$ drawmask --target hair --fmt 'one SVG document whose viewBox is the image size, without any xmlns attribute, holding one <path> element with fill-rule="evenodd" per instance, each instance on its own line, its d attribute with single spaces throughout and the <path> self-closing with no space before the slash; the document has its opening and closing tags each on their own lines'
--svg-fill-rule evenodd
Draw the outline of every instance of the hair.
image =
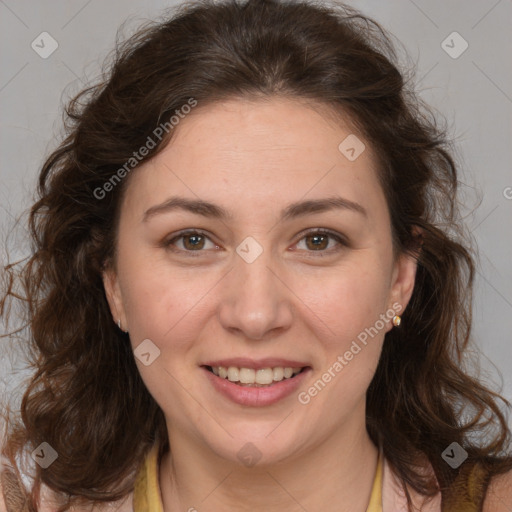
<svg viewBox="0 0 512 512">
<path fill-rule="evenodd" d="M 506 451 L 511 435 L 499 403 L 511 404 L 463 368 L 470 341 L 474 260 L 469 237 L 461 223 L 457 200 L 457 169 L 446 132 L 432 111 L 413 91 L 405 71 L 399 71 L 397 52 L 391 38 L 379 24 L 347 5 L 273 0 L 198 2 L 182 5 L 170 16 L 143 26 L 127 40 L 118 42 L 110 65 L 98 83 L 82 91 L 66 105 L 66 137 L 40 169 L 37 200 L 28 213 L 32 252 L 19 271 L 16 263 L 5 266 L 5 287 L 0 304 L 2 316 L 8 317 L 7 301 L 18 299 L 24 306 L 33 374 L 22 398 L 19 419 L 10 427 L 3 452 L 15 469 L 24 449 L 48 442 L 59 456 L 47 469 L 36 468 L 27 503 L 35 510 L 42 483 L 63 497 L 60 511 L 80 502 L 106 502 L 121 499 L 133 490 L 134 477 L 143 459 L 155 442 L 166 443 L 167 432 L 163 413 L 147 390 L 136 367 L 129 338 L 113 323 L 102 280 L 102 271 L 116 262 L 116 234 L 123 195 L 136 168 L 115 182 L 113 177 L 152 136 L 155 146 L 140 162 L 152 158 L 172 140 L 172 128 L 157 142 L 154 131 L 192 99 L 201 107 L 227 99 L 284 97 L 322 103 L 354 124 L 373 150 L 390 213 L 394 243 L 399 253 L 413 254 L 418 264 L 414 290 L 400 327 L 386 334 L 380 361 L 367 393 L 367 429 L 373 442 L 382 441 L 384 454 L 402 483 L 428 497 L 446 490 L 453 474 L 440 455 L 454 441 L 464 447 L 469 457 L 496 475 L 512 469 L 512 459 Z M 441 487 L 421 470 L 426 460 L 431 463 Z"/>
</svg>

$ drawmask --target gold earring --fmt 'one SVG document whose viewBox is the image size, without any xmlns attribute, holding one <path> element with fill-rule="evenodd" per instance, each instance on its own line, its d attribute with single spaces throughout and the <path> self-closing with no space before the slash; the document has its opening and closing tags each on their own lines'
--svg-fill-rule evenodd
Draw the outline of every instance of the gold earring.
<svg viewBox="0 0 512 512">
<path fill-rule="evenodd" d="M 401 317 L 397 315 L 395 315 L 392 320 L 394 326 L 397 327 L 401 324 Z"/>
</svg>

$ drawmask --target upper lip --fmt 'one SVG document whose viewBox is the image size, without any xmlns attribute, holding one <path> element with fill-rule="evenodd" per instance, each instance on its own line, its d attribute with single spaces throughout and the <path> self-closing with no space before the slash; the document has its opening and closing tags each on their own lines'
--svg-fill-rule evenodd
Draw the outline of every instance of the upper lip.
<svg viewBox="0 0 512 512">
<path fill-rule="evenodd" d="M 206 366 L 217 367 L 221 366 L 227 368 L 232 367 L 256 369 L 282 367 L 303 368 L 309 366 L 307 363 L 294 360 L 275 358 L 267 358 L 256 360 L 248 358 L 228 358 L 230 359 L 212 360 L 204 363 L 202 366 Z"/>
</svg>

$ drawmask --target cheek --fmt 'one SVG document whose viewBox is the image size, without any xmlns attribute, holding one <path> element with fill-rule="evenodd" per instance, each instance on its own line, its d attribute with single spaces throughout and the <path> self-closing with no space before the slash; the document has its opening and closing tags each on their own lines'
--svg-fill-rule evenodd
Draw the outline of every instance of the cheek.
<svg viewBox="0 0 512 512">
<path fill-rule="evenodd" d="M 118 266 L 124 305 L 130 329 L 130 337 L 134 346 L 144 339 L 149 338 L 161 347 L 172 344 L 175 349 L 186 346 L 197 336 L 198 318 L 202 309 L 202 299 L 209 290 L 214 288 L 215 280 L 211 272 L 207 274 L 195 269 L 182 269 L 170 266 L 168 262 L 149 257 L 135 250 L 120 258 Z"/>
<path fill-rule="evenodd" d="M 314 333 L 310 346 L 312 352 L 320 357 L 313 380 L 301 392 L 299 398 L 300 404 L 312 404 L 325 421 L 325 429 L 329 426 L 336 427 L 363 399 L 376 370 L 379 360 L 386 328 L 386 324 L 381 315 L 386 314 L 387 287 L 382 273 L 366 272 L 353 268 L 349 271 L 339 272 L 337 276 L 320 282 L 321 286 L 309 286 L 304 282 L 305 302 L 310 331 Z"/>
<path fill-rule="evenodd" d="M 300 277 L 300 297 L 305 305 L 304 314 L 317 326 L 314 330 L 319 333 L 324 333 L 322 339 L 325 345 L 331 350 L 341 350 L 361 333 L 373 325 L 388 308 L 387 301 L 389 290 L 384 271 L 375 264 L 373 266 L 365 265 L 362 257 L 358 263 L 351 264 L 335 269 L 328 273 L 320 273 L 315 277 L 310 275 Z"/>
<path fill-rule="evenodd" d="M 147 280 L 141 276 L 131 281 L 127 295 L 126 308 L 127 314 L 130 324 L 130 334 L 136 338 L 151 338 L 160 346 L 166 346 L 172 344 L 173 349 L 179 349 L 193 342 L 198 333 L 202 308 L 200 300 L 210 288 L 205 281 L 201 282 L 196 279 L 185 279 L 174 276 L 172 279 L 168 276 L 160 274 L 158 278 L 152 276 Z"/>
<path fill-rule="evenodd" d="M 183 392 L 183 383 L 195 368 L 195 352 L 204 324 L 206 299 L 205 294 L 214 287 L 215 281 L 214 276 L 201 278 L 196 271 L 196 277 L 162 265 L 145 265 L 133 259 L 125 261 L 125 273 L 122 278 L 125 285 L 123 292 L 130 333 L 130 340 L 134 351 L 145 340 L 149 339 L 159 350 L 157 357 L 147 366 L 136 361 L 141 376 L 148 390 L 164 411 L 185 410 L 190 408 L 189 395 Z M 194 382 L 187 384 L 187 389 L 192 391 Z"/>
</svg>

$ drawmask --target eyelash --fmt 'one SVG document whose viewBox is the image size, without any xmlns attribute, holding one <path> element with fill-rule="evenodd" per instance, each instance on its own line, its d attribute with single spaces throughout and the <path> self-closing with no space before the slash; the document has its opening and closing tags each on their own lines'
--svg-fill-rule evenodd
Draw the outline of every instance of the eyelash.
<svg viewBox="0 0 512 512">
<path fill-rule="evenodd" d="M 198 235 L 203 236 L 216 245 L 210 238 L 207 233 L 199 229 L 192 230 L 186 230 L 179 233 L 175 236 L 163 243 L 164 247 L 176 253 L 186 253 L 187 256 L 196 257 L 200 256 L 200 253 L 205 252 L 205 250 L 197 250 L 197 251 L 178 249 L 173 249 L 172 246 L 176 241 L 185 237 L 188 235 Z M 301 234 L 301 238 L 296 242 L 298 243 L 308 236 L 315 235 L 327 236 L 335 240 L 342 247 L 347 247 L 348 245 L 347 241 L 340 235 L 335 232 L 321 228 L 313 228 Z M 330 254 L 338 252 L 342 248 L 338 247 L 339 248 L 320 250 L 316 251 L 312 250 L 308 250 L 309 253 L 316 253 L 314 257 L 323 257 L 327 255 L 324 253 Z"/>
</svg>

